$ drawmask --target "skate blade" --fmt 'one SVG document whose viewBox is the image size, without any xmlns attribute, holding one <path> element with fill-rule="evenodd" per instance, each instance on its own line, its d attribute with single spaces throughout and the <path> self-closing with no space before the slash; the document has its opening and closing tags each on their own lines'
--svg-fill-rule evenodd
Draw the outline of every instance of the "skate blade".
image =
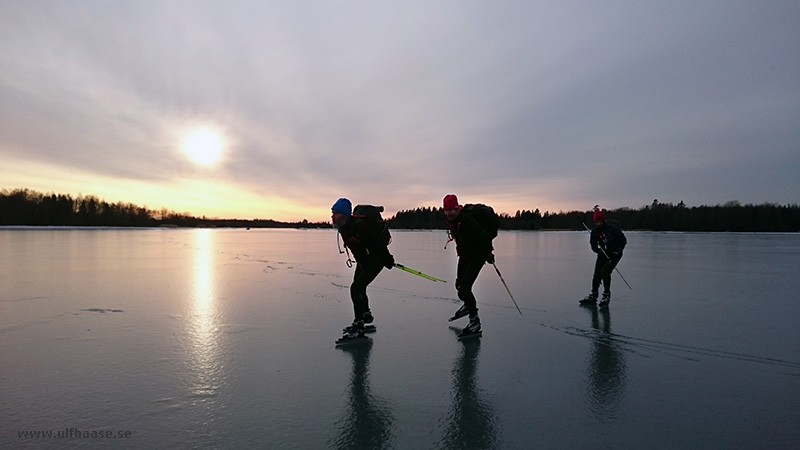
<svg viewBox="0 0 800 450">
<path fill-rule="evenodd" d="M 475 333 L 471 333 L 464 335 L 459 335 L 458 338 L 459 341 L 468 339 L 472 338 L 481 337 L 482 335 L 482 331 L 479 331 Z"/>
<path fill-rule="evenodd" d="M 367 333 L 372 333 L 376 331 L 377 329 L 375 325 L 365 325 L 364 328 L 364 332 Z M 341 331 L 346 332 L 347 330 L 346 328 Z"/>
<path fill-rule="evenodd" d="M 369 342 L 370 338 L 363 336 L 360 336 L 352 338 L 341 338 L 335 341 L 335 346 L 338 347 L 353 345 L 361 344 Z"/>
</svg>

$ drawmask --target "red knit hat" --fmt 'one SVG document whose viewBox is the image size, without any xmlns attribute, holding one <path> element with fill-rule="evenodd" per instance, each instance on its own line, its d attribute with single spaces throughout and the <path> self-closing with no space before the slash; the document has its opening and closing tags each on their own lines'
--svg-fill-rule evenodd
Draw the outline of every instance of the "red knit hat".
<svg viewBox="0 0 800 450">
<path fill-rule="evenodd" d="M 458 209 L 461 207 L 455 194 L 449 194 L 444 197 L 443 202 L 443 208 L 446 210 L 451 210 Z"/>
<path fill-rule="evenodd" d="M 594 212 L 593 217 L 593 221 L 596 222 L 601 221 L 605 222 L 607 220 L 603 211 L 597 208 Z"/>
</svg>

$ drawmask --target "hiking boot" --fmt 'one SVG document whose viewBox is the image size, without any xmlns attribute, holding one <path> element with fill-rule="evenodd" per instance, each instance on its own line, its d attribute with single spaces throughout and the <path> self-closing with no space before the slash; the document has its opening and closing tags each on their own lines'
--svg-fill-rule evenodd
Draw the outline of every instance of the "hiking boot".
<svg viewBox="0 0 800 450">
<path fill-rule="evenodd" d="M 364 324 L 369 324 L 373 322 L 374 320 L 374 318 L 371 312 L 372 311 L 367 310 L 369 311 L 364 312 L 362 316 Z"/>
<path fill-rule="evenodd" d="M 596 292 L 592 292 L 587 296 L 583 299 L 578 301 L 581 304 L 589 304 L 596 303 L 598 298 L 598 293 Z"/>
<path fill-rule="evenodd" d="M 605 291 L 604 293 L 603 291 L 601 302 L 600 300 L 599 306 L 604 306 L 608 305 L 611 299 L 611 295 L 609 291 Z"/>
<path fill-rule="evenodd" d="M 453 321 L 459 319 L 468 315 L 469 313 L 466 304 L 462 304 L 462 305 L 454 314 L 449 320 L 449 321 Z"/>
</svg>

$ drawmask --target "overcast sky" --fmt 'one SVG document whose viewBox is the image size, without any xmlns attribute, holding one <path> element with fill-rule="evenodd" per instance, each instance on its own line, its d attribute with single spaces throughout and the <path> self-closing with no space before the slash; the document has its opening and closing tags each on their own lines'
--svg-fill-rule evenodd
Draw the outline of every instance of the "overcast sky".
<svg viewBox="0 0 800 450">
<path fill-rule="evenodd" d="M 387 212 L 441 204 L 444 194 L 457 193 L 462 203 L 483 202 L 511 215 L 518 209 L 549 211 L 645 206 L 655 200 L 696 206 L 737 200 L 743 203 L 800 203 L 800 2 L 790 1 L 328 1 L 180 1 L 0 0 L 0 188 L 87 195 L 160 209 L 219 217 L 328 220 L 332 203 L 344 195 L 355 203 L 385 204 Z M 225 144 L 220 162 L 205 166 L 192 163 L 182 148 L 183 138 L 198 126 L 218 130 Z"/>
</svg>

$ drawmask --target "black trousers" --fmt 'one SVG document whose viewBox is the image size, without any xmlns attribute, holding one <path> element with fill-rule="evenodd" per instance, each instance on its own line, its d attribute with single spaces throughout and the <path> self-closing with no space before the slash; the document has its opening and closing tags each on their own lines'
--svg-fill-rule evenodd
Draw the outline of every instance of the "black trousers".
<svg viewBox="0 0 800 450">
<path fill-rule="evenodd" d="M 382 262 L 375 258 L 371 258 L 363 262 L 357 262 L 353 282 L 350 288 L 351 299 L 354 307 L 354 316 L 356 321 L 362 320 L 364 312 L 369 311 L 369 301 L 366 291 L 369 284 L 374 280 L 384 267 Z"/>
<path fill-rule="evenodd" d="M 620 254 L 611 254 L 609 259 L 601 252 L 597 254 L 597 257 L 592 280 L 592 292 L 597 294 L 602 281 L 605 292 L 610 292 L 611 279 L 611 275 L 614 269 L 623 256 Z"/>
<path fill-rule="evenodd" d="M 485 259 L 476 257 L 464 256 L 459 256 L 457 269 L 456 286 L 458 297 L 466 306 L 469 312 L 469 316 L 474 318 L 478 313 L 476 299 L 472 291 L 473 286 L 479 274 L 485 263 Z"/>
</svg>

